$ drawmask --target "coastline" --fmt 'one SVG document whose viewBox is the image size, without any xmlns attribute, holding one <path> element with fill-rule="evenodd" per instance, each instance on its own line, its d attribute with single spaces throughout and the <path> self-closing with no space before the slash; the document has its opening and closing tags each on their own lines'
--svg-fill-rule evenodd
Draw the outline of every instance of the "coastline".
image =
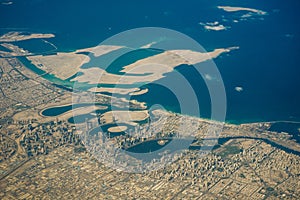
<svg viewBox="0 0 300 200">
<path fill-rule="evenodd" d="M 234 120 L 230 119 L 232 120 L 226 120 L 225 118 L 225 123 L 239 125 L 244 124 L 261 123 L 266 123 L 274 121 L 274 120 L 263 120 L 249 119 Z M 35 71 L 30 68 L 24 63 L 17 58 L 20 62 L 21 63 L 22 63 L 25 68 L 29 70 L 35 74 L 38 74 Z M 44 76 L 41 76 L 42 78 L 51 83 L 53 82 L 49 80 L 48 79 L 43 77 Z M 171 110 L 169 110 L 167 111 L 174 113 L 179 114 L 181 113 L 177 113 Z M 201 118 L 209 120 L 211 120 L 212 119 L 206 118 L 201 117 Z M 287 121 L 285 120 L 275 120 L 276 121 Z M 196 116 L 192 116 L 190 117 L 194 117 Z M 297 121 L 294 122 L 298 123 Z M 300 124 L 300 119 L 299 122 Z"/>
</svg>

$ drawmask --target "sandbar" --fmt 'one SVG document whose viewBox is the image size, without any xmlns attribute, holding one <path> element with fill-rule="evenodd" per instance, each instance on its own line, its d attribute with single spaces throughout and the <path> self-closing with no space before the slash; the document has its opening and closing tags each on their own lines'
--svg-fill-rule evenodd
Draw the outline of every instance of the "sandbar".
<svg viewBox="0 0 300 200">
<path fill-rule="evenodd" d="M 114 133 L 123 132 L 127 130 L 127 126 L 118 126 L 114 127 L 110 127 L 108 130 L 109 132 Z"/>
</svg>

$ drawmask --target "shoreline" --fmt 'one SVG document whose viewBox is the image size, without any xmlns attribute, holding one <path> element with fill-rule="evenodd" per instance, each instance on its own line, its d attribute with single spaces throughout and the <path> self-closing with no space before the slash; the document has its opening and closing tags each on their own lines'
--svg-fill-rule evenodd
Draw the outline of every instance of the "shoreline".
<svg viewBox="0 0 300 200">
<path fill-rule="evenodd" d="M 264 123 L 268 123 L 280 121 L 290 121 L 288 120 L 283 120 L 285 119 L 279 120 L 267 120 L 247 119 L 231 120 L 233 119 L 228 120 L 227 121 L 225 117 L 225 121 L 223 121 L 227 124 L 232 124 L 236 125 L 247 124 Z M 39 75 L 36 72 L 31 69 L 25 64 L 17 58 L 22 65 L 27 69 L 35 74 Z M 42 78 L 49 82 L 49 83 L 53 83 L 53 82 L 43 77 L 40 78 Z M 174 113 L 179 114 L 181 113 L 177 113 L 171 110 L 169 110 L 167 111 Z M 212 120 L 208 118 L 203 118 L 199 117 L 202 119 L 208 120 Z M 296 123 L 300 123 L 300 119 L 299 122 L 295 121 Z M 194 117 L 196 116 L 192 116 L 190 117 Z M 187 116 L 189 116 L 188 114 Z"/>
</svg>

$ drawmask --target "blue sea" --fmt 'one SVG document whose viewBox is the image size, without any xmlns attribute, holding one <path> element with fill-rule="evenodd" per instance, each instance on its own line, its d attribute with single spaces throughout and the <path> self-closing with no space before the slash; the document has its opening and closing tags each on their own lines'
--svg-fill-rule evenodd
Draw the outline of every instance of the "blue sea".
<svg viewBox="0 0 300 200">
<path fill-rule="evenodd" d="M 2 34 L 11 31 L 22 31 L 30 33 L 52 33 L 57 36 L 46 40 L 52 43 L 59 49 L 54 51 L 69 51 L 98 45 L 102 41 L 120 32 L 139 27 L 162 27 L 172 29 L 184 33 L 197 41 L 208 51 L 218 48 L 237 46 L 241 48 L 221 56 L 214 60 L 222 76 L 225 86 L 227 98 L 227 110 L 226 121 L 236 123 L 281 120 L 300 121 L 300 75 L 300 26 L 300 1 L 294 0 L 242 0 L 190 0 L 182 1 L 176 0 L 172 1 L 166 0 L 118 0 L 103 1 L 89 0 L 84 1 L 68 0 L 63 1 L 57 0 L 13 0 L 13 5 L 0 5 L 0 30 Z M 165 92 L 153 84 L 147 86 L 152 89 L 148 94 L 136 98 L 144 100 L 150 105 L 159 103 L 169 110 L 178 112 L 179 108 L 171 93 Z M 218 9 L 219 5 L 226 6 L 233 6 L 253 8 L 266 11 L 268 15 L 250 17 L 243 21 L 241 19 L 242 12 L 231 13 Z M 40 41 L 20 41 L 21 46 L 35 52 L 49 51 L 52 47 Z M 215 22 L 216 20 L 230 28 L 224 31 L 207 31 L 198 23 Z M 181 66 L 177 69 L 192 82 L 199 82 L 198 77 L 193 77 L 193 69 Z M 202 117 L 209 118 L 210 112 L 210 100 L 203 100 L 200 106 L 203 113 Z M 207 93 L 203 84 L 194 88 L 199 98 L 205 99 Z M 234 89 L 238 86 L 242 87 L 244 91 L 238 92 Z"/>
</svg>

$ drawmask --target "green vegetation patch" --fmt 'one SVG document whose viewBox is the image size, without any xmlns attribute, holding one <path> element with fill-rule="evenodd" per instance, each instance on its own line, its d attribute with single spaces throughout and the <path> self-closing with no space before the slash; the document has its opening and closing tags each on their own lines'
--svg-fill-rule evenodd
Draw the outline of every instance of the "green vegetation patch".
<svg viewBox="0 0 300 200">
<path fill-rule="evenodd" d="M 223 150 L 217 154 L 220 155 L 222 157 L 229 157 L 227 156 L 232 155 L 237 154 L 241 152 L 241 149 L 237 146 L 232 146 L 229 145 L 224 147 L 223 146 Z"/>
</svg>

